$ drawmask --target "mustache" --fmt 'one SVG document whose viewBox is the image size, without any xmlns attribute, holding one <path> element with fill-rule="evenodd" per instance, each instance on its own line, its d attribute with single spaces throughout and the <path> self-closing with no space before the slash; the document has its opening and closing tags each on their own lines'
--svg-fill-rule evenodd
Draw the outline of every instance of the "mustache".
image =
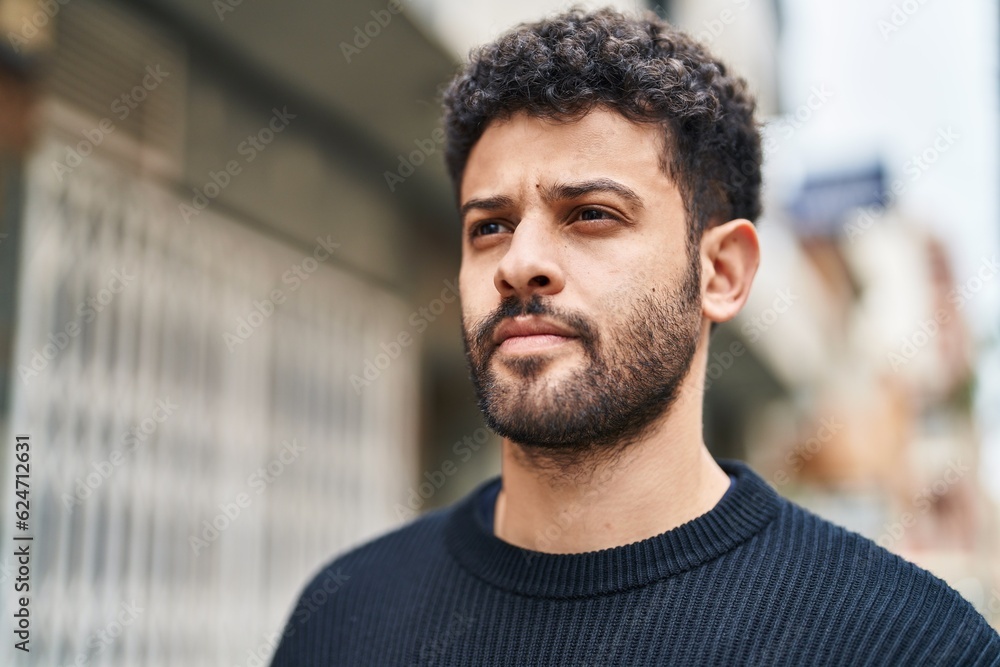
<svg viewBox="0 0 1000 667">
<path fill-rule="evenodd" d="M 574 332 L 585 346 L 590 348 L 597 339 L 596 327 L 580 315 L 553 308 L 542 300 L 536 293 L 527 301 L 514 296 L 504 298 L 497 309 L 474 327 L 472 338 L 478 351 L 491 349 L 495 331 L 504 320 L 525 315 L 533 315 L 546 316 L 561 323 Z"/>
</svg>

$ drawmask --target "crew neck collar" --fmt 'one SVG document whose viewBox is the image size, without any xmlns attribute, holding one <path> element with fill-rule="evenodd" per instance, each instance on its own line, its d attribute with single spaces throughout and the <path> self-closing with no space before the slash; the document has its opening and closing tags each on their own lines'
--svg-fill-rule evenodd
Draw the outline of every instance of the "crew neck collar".
<svg viewBox="0 0 1000 667">
<path fill-rule="evenodd" d="M 760 531 L 778 514 L 781 498 L 759 475 L 741 461 L 721 459 L 717 461 L 724 471 L 736 478 L 734 487 L 708 512 L 664 533 L 627 545 L 578 554 L 547 554 L 514 546 L 496 537 L 484 523 L 479 508 L 481 495 L 501 478 L 496 477 L 484 483 L 456 505 L 448 520 L 446 535 L 448 549 L 460 564 L 473 575 L 499 588 L 526 596 L 556 598 L 580 598 L 637 588 L 680 573 L 721 556 Z"/>
</svg>

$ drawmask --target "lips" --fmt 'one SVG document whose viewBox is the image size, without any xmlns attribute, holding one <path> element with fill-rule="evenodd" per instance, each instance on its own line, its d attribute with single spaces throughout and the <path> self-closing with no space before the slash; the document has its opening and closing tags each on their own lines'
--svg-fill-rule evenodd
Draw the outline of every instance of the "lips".
<svg viewBox="0 0 1000 667">
<path fill-rule="evenodd" d="M 562 344 L 578 337 L 573 330 L 552 321 L 528 316 L 504 320 L 497 329 L 492 340 L 496 346 L 506 351 L 534 351 Z"/>
</svg>

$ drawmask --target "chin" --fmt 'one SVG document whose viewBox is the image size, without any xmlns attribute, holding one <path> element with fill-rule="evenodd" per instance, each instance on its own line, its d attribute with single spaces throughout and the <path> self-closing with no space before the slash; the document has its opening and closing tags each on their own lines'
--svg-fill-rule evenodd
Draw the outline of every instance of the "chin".
<svg viewBox="0 0 1000 667">
<path fill-rule="evenodd" d="M 557 351 L 540 351 L 532 354 L 510 354 L 496 353 L 490 365 L 498 384 L 511 380 L 525 382 L 535 382 L 541 380 L 547 380 L 546 384 L 550 384 L 559 377 L 570 375 L 575 370 L 581 370 L 579 360 L 575 360 Z"/>
</svg>

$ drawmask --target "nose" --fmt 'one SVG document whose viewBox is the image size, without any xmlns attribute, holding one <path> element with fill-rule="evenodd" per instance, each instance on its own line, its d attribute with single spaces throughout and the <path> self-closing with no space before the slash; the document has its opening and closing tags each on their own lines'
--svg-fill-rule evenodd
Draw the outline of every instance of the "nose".
<svg viewBox="0 0 1000 667">
<path fill-rule="evenodd" d="M 557 241 L 546 230 L 542 221 L 522 219 L 513 232 L 506 252 L 498 264 L 494 277 L 494 283 L 497 290 L 503 298 L 516 296 L 522 299 L 527 299 L 536 294 L 545 296 L 555 294 L 563 289 L 565 282 L 564 274 L 559 258 Z"/>
</svg>

